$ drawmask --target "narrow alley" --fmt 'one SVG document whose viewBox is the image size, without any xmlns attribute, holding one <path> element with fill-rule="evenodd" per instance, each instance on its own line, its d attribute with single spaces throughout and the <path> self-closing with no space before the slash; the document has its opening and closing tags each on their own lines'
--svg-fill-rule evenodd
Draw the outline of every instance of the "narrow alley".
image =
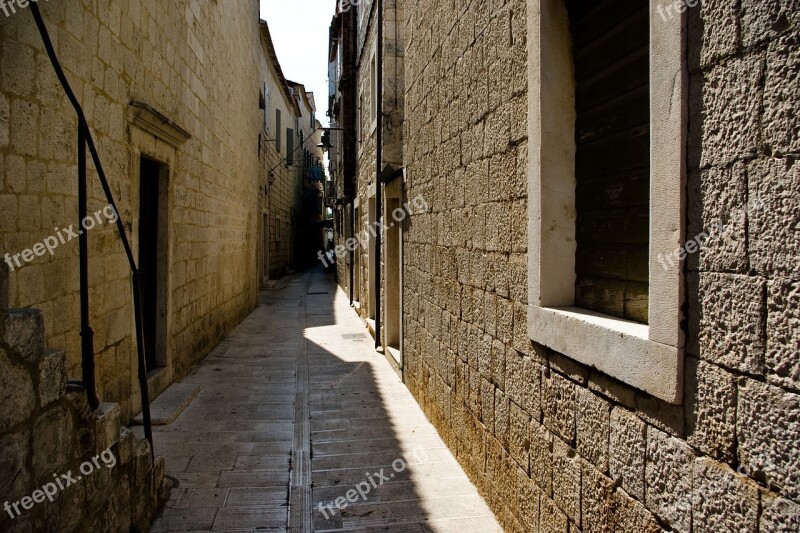
<svg viewBox="0 0 800 533">
<path fill-rule="evenodd" d="M 398 532 L 405 533 L 800 533 L 800 83 L 800 0 L 0 0 L 0 533 Z"/>
<path fill-rule="evenodd" d="M 332 276 L 318 269 L 292 276 L 278 288 L 261 292 L 258 308 L 182 382 L 201 388 L 193 402 L 171 425 L 155 427 L 155 452 L 166 459 L 170 498 L 161 515 L 154 522 L 151 532 L 263 530 L 311 531 L 307 524 L 313 520 L 314 531 L 438 531 L 483 532 L 502 531 L 492 514 L 389 363 L 379 353 Z"/>
</svg>

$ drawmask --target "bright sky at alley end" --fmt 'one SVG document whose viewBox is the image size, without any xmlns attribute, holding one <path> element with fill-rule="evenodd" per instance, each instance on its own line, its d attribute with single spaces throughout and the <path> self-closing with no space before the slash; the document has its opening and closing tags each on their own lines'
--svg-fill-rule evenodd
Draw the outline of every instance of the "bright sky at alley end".
<svg viewBox="0 0 800 533">
<path fill-rule="evenodd" d="M 261 0 L 261 18 L 268 22 L 274 45 L 284 74 L 288 79 L 305 85 L 307 91 L 314 92 L 317 108 L 317 119 L 324 125 L 329 124 L 326 116 L 328 92 L 327 78 L 329 41 L 329 28 L 337 3 L 333 0 Z"/>
</svg>

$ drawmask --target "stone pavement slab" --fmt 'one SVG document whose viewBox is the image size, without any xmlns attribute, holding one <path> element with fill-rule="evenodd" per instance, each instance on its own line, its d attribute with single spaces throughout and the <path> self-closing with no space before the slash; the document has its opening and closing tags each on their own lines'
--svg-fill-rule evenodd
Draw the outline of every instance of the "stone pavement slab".
<svg viewBox="0 0 800 533">
<path fill-rule="evenodd" d="M 199 392 L 199 386 L 190 384 L 180 383 L 174 383 L 167 388 L 150 406 L 151 423 L 154 425 L 167 425 L 173 422 L 189 405 Z M 134 420 L 137 424 L 143 424 L 143 414 L 139 413 Z"/>
<path fill-rule="evenodd" d="M 153 533 L 200 531 L 337 531 L 490 532 L 502 530 L 475 489 L 384 356 L 376 352 L 371 338 L 331 276 L 316 270 L 288 278 L 280 287 L 262 292 L 259 307 L 182 382 L 200 389 L 194 401 L 170 424 L 154 428 L 155 452 L 164 456 L 171 485 L 170 500 L 152 526 Z"/>
</svg>

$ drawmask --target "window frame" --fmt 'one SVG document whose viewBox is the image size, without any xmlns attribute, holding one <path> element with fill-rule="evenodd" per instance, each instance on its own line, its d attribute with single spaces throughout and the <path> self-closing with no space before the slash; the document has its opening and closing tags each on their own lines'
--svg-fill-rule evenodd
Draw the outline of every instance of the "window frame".
<svg viewBox="0 0 800 533">
<path fill-rule="evenodd" d="M 667 402 L 680 405 L 683 394 L 684 333 L 681 327 L 684 294 L 683 265 L 679 260 L 664 267 L 656 258 L 673 255 L 685 239 L 686 146 L 688 106 L 688 76 L 686 64 L 686 13 L 664 20 L 658 14 L 659 6 L 672 3 L 668 0 L 650 1 L 650 184 L 649 319 L 646 325 L 574 307 L 576 242 L 575 237 L 575 115 L 575 85 L 569 17 L 565 0 L 528 0 L 528 124 L 529 152 L 528 185 L 529 189 L 528 332 L 530 339 Z"/>
</svg>

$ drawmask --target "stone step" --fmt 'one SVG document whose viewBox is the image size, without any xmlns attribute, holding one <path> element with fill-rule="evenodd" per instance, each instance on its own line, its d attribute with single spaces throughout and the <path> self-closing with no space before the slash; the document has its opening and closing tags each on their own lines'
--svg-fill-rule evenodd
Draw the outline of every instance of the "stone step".
<svg viewBox="0 0 800 533">
<path fill-rule="evenodd" d="M 95 413 L 95 434 L 97 451 L 99 453 L 114 446 L 119 440 L 121 436 L 121 413 L 119 405 L 115 403 L 101 403 Z"/>
<path fill-rule="evenodd" d="M 150 406 L 152 425 L 168 425 L 174 421 L 190 404 L 200 391 L 200 386 L 190 384 L 174 383 L 167 388 Z M 143 417 L 140 412 L 135 418 L 136 424 L 143 424 Z"/>
<path fill-rule="evenodd" d="M 12 352 L 16 353 L 21 359 L 27 362 L 38 362 L 43 356 L 45 352 L 45 337 L 44 322 L 42 312 L 36 309 L 8 309 L 3 319 L 3 339 Z"/>
<path fill-rule="evenodd" d="M 67 388 L 67 369 L 66 356 L 64 350 L 53 350 L 47 349 L 39 363 L 39 378 L 38 387 L 40 406 L 44 407 L 59 400 L 66 394 Z"/>
</svg>

